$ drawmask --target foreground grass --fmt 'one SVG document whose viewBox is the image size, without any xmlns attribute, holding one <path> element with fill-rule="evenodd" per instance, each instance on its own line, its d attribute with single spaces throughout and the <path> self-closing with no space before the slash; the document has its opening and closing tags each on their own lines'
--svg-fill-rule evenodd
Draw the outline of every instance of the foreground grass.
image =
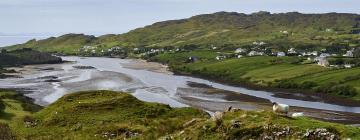
<svg viewBox="0 0 360 140">
<path fill-rule="evenodd" d="M 281 138 L 296 138 L 305 139 L 304 135 L 307 131 L 322 128 L 326 129 L 329 133 L 344 138 L 360 139 L 360 128 L 318 121 L 307 118 L 291 118 L 278 115 L 268 111 L 242 111 L 226 112 L 223 117 L 220 123 L 214 121 L 203 111 L 192 108 L 172 108 L 167 105 L 139 101 L 134 97 L 127 93 L 107 91 L 89 91 L 70 94 L 63 97 L 56 102 L 38 112 L 33 114 L 27 111 L 21 111 L 21 107 L 18 102 L 14 102 L 6 99 L 5 102 L 13 102 L 14 109 L 5 109 L 5 112 L 12 113 L 15 115 L 9 119 L 1 118 L 0 130 L 4 136 L 12 137 L 4 134 L 10 134 L 17 139 L 97 139 L 157 139 L 161 138 L 188 139 L 260 139 L 267 136 Z M 286 129 L 290 131 L 285 134 L 277 136 L 273 135 Z M 6 133 L 2 132 L 6 129 Z"/>
<path fill-rule="evenodd" d="M 30 117 L 28 121 L 35 123 L 32 127 L 25 128 L 23 122 L 18 122 L 15 127 L 17 136 L 28 139 L 105 139 L 117 137 L 122 138 L 138 135 L 145 139 L 152 139 L 157 138 L 180 129 L 185 122 L 197 117 L 202 118 L 206 118 L 207 114 L 197 109 L 187 108 L 181 108 L 173 109 L 166 105 L 151 103 L 146 103 L 138 100 L 129 94 L 109 91 L 93 91 L 89 92 L 83 92 L 67 95 L 48 107 Z"/>
</svg>

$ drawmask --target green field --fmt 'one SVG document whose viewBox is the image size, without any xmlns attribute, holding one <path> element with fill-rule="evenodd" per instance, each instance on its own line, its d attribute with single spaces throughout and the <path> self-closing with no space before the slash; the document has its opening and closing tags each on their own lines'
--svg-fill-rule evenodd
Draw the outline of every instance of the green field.
<svg viewBox="0 0 360 140">
<path fill-rule="evenodd" d="M 360 68 L 344 69 L 338 69 L 322 67 L 314 64 L 304 64 L 305 58 L 297 57 L 281 57 L 263 56 L 236 58 L 228 59 L 219 61 L 215 60 L 216 53 L 209 51 L 194 51 L 192 52 L 185 52 L 173 54 L 167 53 L 158 55 L 150 59 L 150 60 L 169 64 L 171 69 L 175 72 L 185 74 L 192 74 L 204 77 L 210 79 L 214 79 L 234 84 L 248 84 L 271 87 L 275 87 L 295 89 L 306 90 L 313 90 L 317 92 L 323 92 L 323 89 L 332 84 L 335 88 L 330 91 L 326 91 L 326 93 L 333 93 L 340 96 L 357 100 L 360 100 L 360 94 L 355 94 L 355 92 L 359 93 L 360 93 Z M 186 59 L 191 56 L 197 56 L 200 60 L 194 63 L 186 63 Z M 347 91 L 340 91 L 344 89 Z"/>
</svg>

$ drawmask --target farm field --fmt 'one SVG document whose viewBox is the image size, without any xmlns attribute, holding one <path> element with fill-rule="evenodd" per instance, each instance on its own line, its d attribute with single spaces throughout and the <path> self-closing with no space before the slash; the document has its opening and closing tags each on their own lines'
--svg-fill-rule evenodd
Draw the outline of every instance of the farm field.
<svg viewBox="0 0 360 140">
<path fill-rule="evenodd" d="M 260 86 L 285 88 L 305 90 L 312 90 L 318 92 L 322 92 L 320 90 L 331 84 L 339 86 L 351 87 L 351 89 L 355 89 L 358 94 L 360 91 L 360 68 L 344 69 L 327 68 L 313 64 L 305 64 L 301 63 L 306 59 L 299 57 L 285 57 L 259 56 L 227 59 L 219 61 L 215 59 L 216 53 L 200 51 L 201 52 L 194 52 L 175 54 L 161 54 L 149 60 L 151 60 L 169 64 L 171 69 L 175 72 L 183 74 L 194 74 L 205 78 L 227 82 L 233 84 L 251 84 Z M 339 91 L 333 93 L 352 99 L 360 100 L 359 94 L 346 95 Z M 199 61 L 191 63 L 186 63 L 186 60 L 191 56 L 198 56 Z M 291 86 L 284 86 L 281 84 L 289 84 L 290 82 Z M 310 86 L 302 86 L 310 82 Z"/>
</svg>

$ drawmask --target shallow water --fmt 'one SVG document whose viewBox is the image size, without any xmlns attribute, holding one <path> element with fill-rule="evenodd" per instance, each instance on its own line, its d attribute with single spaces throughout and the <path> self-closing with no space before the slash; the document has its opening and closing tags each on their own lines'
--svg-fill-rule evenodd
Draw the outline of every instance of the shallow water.
<svg viewBox="0 0 360 140">
<path fill-rule="evenodd" d="M 130 62 L 134 63 L 134 61 L 125 59 L 109 58 L 101 58 L 93 57 L 89 58 L 73 57 L 63 57 L 64 60 L 71 61 L 76 61 L 76 63 L 72 63 L 49 65 L 38 65 L 37 68 L 54 67 L 61 70 L 49 71 L 38 71 L 24 76 L 24 78 L 17 78 L 0 80 L 0 88 L 26 88 L 36 91 L 27 95 L 35 99 L 37 104 L 46 105 L 55 101 L 65 94 L 77 91 L 102 89 L 131 92 L 134 96 L 142 100 L 167 104 L 173 107 L 181 107 L 188 106 L 185 101 L 184 103 L 177 93 L 179 88 L 193 88 L 188 86 L 188 82 L 194 82 L 209 85 L 215 88 L 253 96 L 266 99 L 277 102 L 288 104 L 292 106 L 347 112 L 360 113 L 360 107 L 350 107 L 318 102 L 305 101 L 292 99 L 286 99 L 272 96 L 275 95 L 271 92 L 252 90 L 240 87 L 235 87 L 213 82 L 207 80 L 185 76 L 180 76 L 163 73 L 154 72 L 146 70 L 132 69 L 123 67 L 123 65 Z M 196 98 L 203 101 L 205 100 L 209 101 L 222 103 L 226 102 L 233 103 L 233 101 L 227 101 L 221 96 L 208 96 L 210 95 L 201 96 L 201 94 L 191 95 L 191 93 L 186 93 L 192 98 Z M 56 76 L 61 82 L 45 82 L 37 78 L 45 76 Z M 76 69 L 72 67 L 76 65 L 92 66 L 97 69 Z"/>
</svg>

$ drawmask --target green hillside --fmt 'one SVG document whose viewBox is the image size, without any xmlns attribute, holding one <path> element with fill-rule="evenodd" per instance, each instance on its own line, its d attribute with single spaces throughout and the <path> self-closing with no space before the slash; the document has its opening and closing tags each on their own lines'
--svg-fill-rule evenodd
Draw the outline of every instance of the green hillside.
<svg viewBox="0 0 360 140">
<path fill-rule="evenodd" d="M 7 67 L 23 65 L 36 64 L 48 64 L 61 63 L 62 61 L 63 60 L 59 57 L 54 56 L 48 53 L 41 52 L 30 49 L 24 48 L 26 49 L 19 49 L 11 51 L 9 51 L 3 50 L 0 54 L 0 67 Z"/>
<path fill-rule="evenodd" d="M 266 138 L 287 139 L 313 139 L 340 138 L 349 138 L 356 139 L 360 138 L 360 128 L 332 123 L 323 122 L 304 117 L 294 118 L 287 117 L 267 111 L 245 111 L 241 110 L 225 112 L 223 116 L 217 119 L 213 119 L 206 113 L 197 109 L 191 108 L 172 108 L 163 104 L 143 102 L 126 93 L 107 91 L 88 91 L 69 94 L 59 99 L 59 100 L 38 112 L 34 113 L 26 111 L 22 111 L 18 101 L 3 97 L 0 101 L 5 102 L 4 113 L 10 114 L 14 117 L 8 118 L 0 113 L 0 138 L 15 139 L 84 139 L 88 140 L 115 139 L 220 139 L 262 139 Z M 8 93 L 0 92 L 3 95 Z"/>
<path fill-rule="evenodd" d="M 189 51 L 191 52 L 167 53 L 160 54 L 150 58 L 149 60 L 158 62 L 168 64 L 172 71 L 178 74 L 189 74 L 207 79 L 214 80 L 231 84 L 260 88 L 265 87 L 275 89 L 295 89 L 298 94 L 298 92 L 309 93 L 321 93 L 324 95 L 336 95 L 335 97 L 347 98 L 355 100 L 360 100 L 360 68 L 343 69 L 319 66 L 313 63 L 308 63 L 305 57 L 285 57 L 263 56 L 248 56 L 241 58 L 229 58 L 220 61 L 215 59 L 218 53 L 211 51 Z M 188 58 L 195 55 L 199 60 L 195 62 L 188 62 Z"/>
<path fill-rule="evenodd" d="M 141 28 L 136 29 L 124 34 L 116 35 L 106 35 L 97 37 L 80 34 L 68 34 L 55 38 L 53 37 L 48 39 L 36 41 L 32 40 L 24 44 L 13 46 L 15 48 L 31 47 L 37 50 L 51 52 L 58 52 L 68 54 L 78 54 L 81 47 L 88 45 L 96 47 L 96 54 L 100 55 L 101 50 L 105 50 L 114 46 L 127 47 L 162 47 L 171 46 L 180 47 L 193 44 L 193 48 L 209 48 L 214 46 L 225 49 L 232 49 L 241 46 L 245 46 L 250 44 L 255 41 L 263 41 L 273 47 L 289 47 L 289 46 L 301 48 L 318 48 L 335 45 L 343 45 L 353 47 L 359 45 L 359 36 L 357 32 L 360 26 L 360 15 L 354 14 L 326 13 L 328 14 L 303 14 L 294 12 L 288 13 L 271 14 L 267 12 L 261 12 L 250 14 L 246 14 L 230 12 L 219 12 L 212 14 L 199 15 L 187 19 L 167 21 L 157 23 Z"/>
</svg>

